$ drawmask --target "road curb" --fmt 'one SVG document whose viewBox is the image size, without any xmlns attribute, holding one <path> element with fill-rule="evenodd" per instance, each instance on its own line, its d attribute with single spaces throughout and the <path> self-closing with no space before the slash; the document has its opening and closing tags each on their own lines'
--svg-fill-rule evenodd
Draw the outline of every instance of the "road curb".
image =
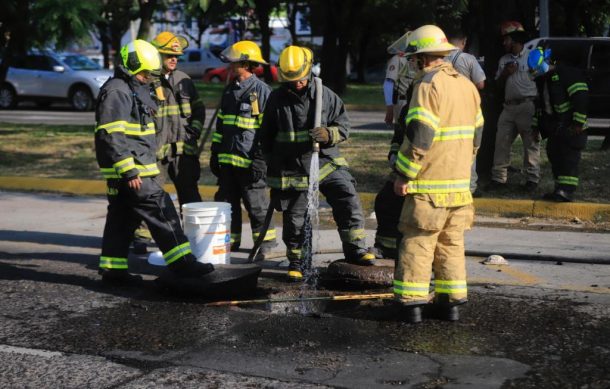
<svg viewBox="0 0 610 389">
<path fill-rule="evenodd" d="M 560 219 L 570 219 L 577 218 L 584 221 L 599 222 L 610 221 L 610 204 L 584 203 L 557 203 L 538 200 L 529 200 L 482 198 L 475 198 L 475 206 L 477 214 L 488 216 L 517 217 L 534 217 Z M 0 190 L 54 192 L 75 195 L 105 195 L 106 191 L 105 182 L 101 180 L 69 179 L 27 177 L 0 176 Z M 359 193 L 364 210 L 373 211 L 374 205 L 375 193 Z M 207 200 L 213 199 L 216 190 L 216 186 L 200 185 L 199 190 L 202 197 Z M 171 193 L 176 193 L 172 184 L 166 184 L 164 188 Z"/>
</svg>

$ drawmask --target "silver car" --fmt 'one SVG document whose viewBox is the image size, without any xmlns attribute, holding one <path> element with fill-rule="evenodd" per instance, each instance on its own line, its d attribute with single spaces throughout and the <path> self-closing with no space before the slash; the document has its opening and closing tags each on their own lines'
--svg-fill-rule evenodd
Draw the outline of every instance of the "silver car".
<svg viewBox="0 0 610 389">
<path fill-rule="evenodd" d="M 226 63 L 224 63 L 214 54 L 210 50 L 202 48 L 203 49 L 189 49 L 185 50 L 183 55 L 178 58 L 178 69 L 188 74 L 191 78 L 200 79 L 206 73 L 214 68 L 226 66 Z"/>
<path fill-rule="evenodd" d="M 7 74 L 6 80 L 0 87 L 0 109 L 9 109 L 15 107 L 19 101 L 28 100 L 33 100 L 40 106 L 46 106 L 56 101 L 68 101 L 75 110 L 82 111 L 92 110 L 100 88 L 107 79 L 113 75 L 112 71 L 103 69 L 96 63 L 85 56 L 78 54 L 59 54 L 47 50 L 33 52 L 21 57 L 15 58 Z"/>
</svg>

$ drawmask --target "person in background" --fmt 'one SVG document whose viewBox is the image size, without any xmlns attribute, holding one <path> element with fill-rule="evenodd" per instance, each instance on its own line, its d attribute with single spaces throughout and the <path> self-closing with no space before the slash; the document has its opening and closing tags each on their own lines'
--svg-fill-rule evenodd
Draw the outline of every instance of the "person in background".
<svg viewBox="0 0 610 389">
<path fill-rule="evenodd" d="M 534 103 L 537 93 L 536 85 L 530 77 L 527 62 L 529 52 L 524 46 L 528 36 L 519 22 L 505 22 L 502 27 L 503 43 L 506 54 L 500 58 L 497 72 L 495 77 L 497 82 L 504 86 L 504 107 L 498 120 L 491 180 L 487 189 L 494 190 L 506 188 L 508 176 L 508 167 L 510 166 L 512 145 L 517 135 L 521 137 L 523 145 L 523 161 L 526 181 L 522 188 L 528 192 L 536 191 L 540 178 L 540 133 L 531 127 L 535 109 Z"/>
<path fill-rule="evenodd" d="M 467 41 L 466 35 L 461 31 L 455 31 L 448 36 L 449 42 L 457 48 L 446 59 L 446 61 L 450 62 L 457 71 L 469 79 L 476 87 L 480 91 L 484 88 L 485 84 L 486 76 L 476 57 L 464 51 Z M 472 165 L 470 190 L 474 197 L 479 197 L 480 193 L 478 190 L 478 175 L 476 169 L 476 159 L 474 159 Z"/>
<path fill-rule="evenodd" d="M 374 208 L 377 225 L 374 246 L 371 250 L 377 258 L 398 259 L 398 248 L 402 235 L 398 229 L 400 210 L 404 202 L 404 197 L 395 195 L 393 188 L 395 177 L 393 170 L 398 150 L 404 138 L 405 128 L 406 110 L 412 89 L 411 87 L 418 71 L 415 64 L 406 53 L 410 32 L 408 32 L 389 46 L 387 52 L 394 55 L 389 61 L 384 84 L 384 95 L 386 103 L 386 124 L 391 125 L 393 120 L 393 134 L 388 155 L 388 162 L 392 170 L 383 186 L 375 197 Z M 395 103 L 390 108 L 389 103 Z"/>
<path fill-rule="evenodd" d="M 587 137 L 587 112 L 589 89 L 583 72 L 576 68 L 552 61 L 551 50 L 538 47 L 529 53 L 528 64 L 533 77 L 540 81 L 539 85 L 540 89 L 538 109 L 534 122 L 542 134 L 548 137 L 546 150 L 555 181 L 554 191 L 544 194 L 543 199 L 559 202 L 570 202 L 579 183 L 579 166 L 582 150 L 586 147 Z"/>
</svg>

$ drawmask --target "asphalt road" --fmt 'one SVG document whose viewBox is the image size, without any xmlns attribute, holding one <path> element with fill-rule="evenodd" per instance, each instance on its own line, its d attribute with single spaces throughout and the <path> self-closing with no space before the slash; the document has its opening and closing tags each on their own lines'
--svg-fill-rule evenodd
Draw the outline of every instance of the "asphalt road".
<svg viewBox="0 0 610 389">
<path fill-rule="evenodd" d="M 161 269 L 147 264 L 145 256 L 130 256 L 130 269 L 145 276 L 142 287 L 112 287 L 101 284 L 96 269 L 107 201 L 99 198 L 0 192 L 0 360 L 4 369 L 0 377 L 1 387 L 122 388 L 176 387 L 189 388 L 244 387 L 310 388 L 331 387 L 369 388 L 378 387 L 439 388 L 605 388 L 610 386 L 610 271 L 609 265 L 565 262 L 509 260 L 508 266 L 484 266 L 480 257 L 468 257 L 469 303 L 461 308 L 461 321 L 451 324 L 427 317 L 421 325 L 403 324 L 400 311 L 388 301 L 314 302 L 281 303 L 224 308 L 205 307 L 205 299 L 171 294 L 158 288 L 154 281 Z M 534 252 L 546 248 L 582 245 L 565 256 L 575 258 L 588 251 L 610 252 L 608 234 L 590 234 L 573 231 L 525 231 L 488 226 L 473 229 L 466 248 L 499 247 L 512 234 L 521 234 L 519 245 Z M 322 281 L 315 287 L 283 283 L 285 261 L 280 257 L 263 262 L 257 290 L 240 298 L 278 298 L 362 292 L 342 289 Z M 321 247 L 338 249 L 337 231 L 330 230 L 323 232 Z M 317 255 L 314 262 L 321 272 L 338 254 Z M 247 252 L 234 253 L 234 262 L 243 262 Z M 388 287 L 373 292 L 389 292 Z"/>
</svg>

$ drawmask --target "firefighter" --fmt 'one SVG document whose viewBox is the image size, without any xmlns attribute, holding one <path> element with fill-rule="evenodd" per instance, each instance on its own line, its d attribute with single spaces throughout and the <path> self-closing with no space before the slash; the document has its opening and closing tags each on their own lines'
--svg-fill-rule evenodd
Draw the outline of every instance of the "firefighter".
<svg viewBox="0 0 610 389">
<path fill-rule="evenodd" d="M 532 128 L 532 121 L 535 109 L 534 103 L 537 93 L 536 84 L 530 79 L 527 64 L 529 51 L 524 45 L 528 36 L 519 22 L 504 22 L 502 28 L 503 44 L 506 54 L 500 58 L 498 68 L 495 79 L 504 87 L 504 106 L 498 121 L 491 181 L 487 189 L 494 190 L 506 188 L 510 163 L 512 145 L 517 135 L 521 137 L 523 145 L 523 162 L 526 180 L 522 187 L 526 192 L 532 192 L 536 190 L 540 177 L 540 134 Z"/>
<path fill-rule="evenodd" d="M 531 70 L 532 76 L 540 80 L 540 96 L 535 124 L 548 139 L 547 144 L 547 153 L 555 181 L 554 191 L 544 194 L 544 199 L 560 202 L 570 202 L 579 183 L 578 170 L 582 150 L 585 148 L 587 140 L 587 121 L 588 87 L 583 72 L 576 68 L 557 63 L 551 63 L 551 50 L 538 47 L 530 52 L 528 59 L 528 65 Z"/>
<path fill-rule="evenodd" d="M 421 76 L 416 80 L 406 119 L 406 137 L 399 151 L 395 170 L 398 176 L 394 184 L 396 195 L 406 196 L 400 218 L 399 229 L 403 236 L 399 249 L 399 259 L 396 264 L 394 278 L 394 298 L 405 307 L 406 320 L 410 322 L 421 322 L 422 305 L 428 303 L 431 272 L 434 271 L 435 305 L 441 318 L 451 320 L 458 320 L 457 305 L 466 303 L 467 295 L 464 245 L 464 230 L 471 228 L 474 216 L 471 193 L 469 189 L 471 165 L 480 144 L 483 124 L 479 93 L 473 83 L 461 75 L 443 58 L 456 48 L 447 42 L 446 36 L 441 29 L 433 25 L 425 25 L 415 30 L 410 38 L 410 45 L 418 65 L 422 70 Z"/>
<path fill-rule="evenodd" d="M 413 80 L 414 75 L 409 66 L 405 51 L 406 43 L 410 34 L 410 30 L 402 36 L 387 48 L 387 52 L 392 55 L 387 65 L 386 72 L 386 77 L 383 85 L 384 99 L 386 107 L 385 123 L 390 127 L 395 128 L 398 123 L 399 114 L 402 108 L 407 102 L 406 98 L 408 89 Z"/>
<path fill-rule="evenodd" d="M 179 277 L 198 277 L 214 270 L 212 265 L 197 262 L 191 251 L 189 243 L 181 228 L 178 215 L 167 193 L 163 190 L 158 178 L 159 171 L 156 161 L 155 127 L 153 121 L 156 105 L 151 95 L 150 83 L 153 78 L 152 73 L 158 71 L 161 66 L 159 55 L 155 47 L 143 40 L 135 40 L 121 48 L 122 65 L 117 65 L 114 76 L 102 86 L 97 100 L 95 139 L 96 156 L 102 175 L 107 181 L 107 196 L 109 204 L 102 244 L 99 271 L 104 282 L 133 283 L 140 282 L 142 277 L 128 273 L 128 257 L 129 247 L 136 227 L 144 220 L 162 252 L 166 263 Z"/>
<path fill-rule="evenodd" d="M 388 52 L 395 54 L 388 65 L 384 87 L 384 95 L 386 102 L 386 124 L 391 124 L 391 120 L 396 120 L 393 126 L 394 131 L 388 155 L 389 166 L 393 169 L 397 153 L 404 137 L 405 129 L 404 121 L 406 113 L 405 107 L 407 106 L 411 91 L 411 86 L 417 70 L 413 62 L 406 54 L 408 39 L 411 32 L 408 32 L 388 47 Z M 374 208 L 377 224 L 374 247 L 372 251 L 377 258 L 398 259 L 398 245 L 403 235 L 398 230 L 399 213 L 397 210 L 401 209 L 404 202 L 404 197 L 395 195 L 393 188 L 395 174 L 391 173 L 381 189 L 375 197 Z M 393 101 L 396 96 L 396 103 L 391 111 L 388 104 Z M 399 58 L 400 69 L 394 70 L 391 66 L 395 66 Z M 389 89 L 397 85 L 399 88 Z"/>
<path fill-rule="evenodd" d="M 180 208 L 183 204 L 202 201 L 198 189 L 198 182 L 200 175 L 200 167 L 197 143 L 205 121 L 205 108 L 190 77 L 185 73 L 177 69 L 178 58 L 188 46 L 187 38 L 165 31 L 157 35 L 152 42 L 161 55 L 162 63 L 160 82 L 162 89 L 162 94 L 159 108 L 155 117 L 155 122 L 157 134 L 157 158 L 164 178 L 170 177 L 176 189 Z"/>
<path fill-rule="evenodd" d="M 242 200 L 250 218 L 253 241 L 263 232 L 265 236 L 257 260 L 263 259 L 276 244 L 276 231 L 272 224 L 264 231 L 264 220 L 269 201 L 266 189 L 265 175 L 263 169 L 252 169 L 255 133 L 259 130 L 263 114 L 271 89 L 253 73 L 256 67 L 268 64 L 262 57 L 260 48 L 253 41 L 238 41 L 221 52 L 221 59 L 230 64 L 230 72 L 235 78 L 223 91 L 220 109 L 217 118 L 216 129 L 212 139 L 210 166 L 213 172 L 218 178 L 219 187 L 215 197 L 216 201 L 229 202 L 232 206 L 231 229 L 231 249 L 235 251 L 239 248 L 241 241 L 242 218 L 240 201 Z"/>
<path fill-rule="evenodd" d="M 349 120 L 343 103 L 337 95 L 325 86 L 322 91 L 322 111 L 320 127 L 314 128 L 316 86 L 311 71 L 313 63 L 313 52 L 306 47 L 288 46 L 281 53 L 279 59 L 279 77 L 282 85 L 270 94 L 265 111 L 259 139 L 261 152 L 256 154 L 258 159 L 263 157 L 268 163 L 268 175 L 267 182 L 271 189 L 272 203 L 276 210 L 283 212 L 283 240 L 286 245 L 289 262 L 288 280 L 301 282 L 306 265 L 303 260 L 304 228 L 305 223 L 311 158 L 313 154 L 312 145 L 315 141 L 320 144 L 319 159 L 319 189 L 331 206 L 347 262 L 372 266 L 375 257 L 367 250 L 362 209 L 355 188 L 355 182 L 348 170 L 346 160 L 340 156 L 338 144 L 346 140 L 349 134 Z"/>
</svg>

